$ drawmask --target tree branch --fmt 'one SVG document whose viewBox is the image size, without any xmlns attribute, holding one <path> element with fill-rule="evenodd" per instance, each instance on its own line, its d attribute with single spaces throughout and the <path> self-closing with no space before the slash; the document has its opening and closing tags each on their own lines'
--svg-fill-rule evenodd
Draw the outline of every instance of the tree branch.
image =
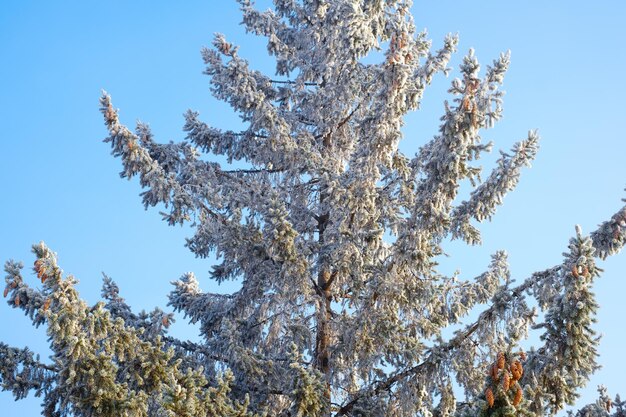
<svg viewBox="0 0 626 417">
<path fill-rule="evenodd" d="M 296 81 L 286 80 L 270 80 L 271 83 L 278 84 L 297 84 L 297 82 Z M 319 86 L 319 84 L 314 82 L 304 82 L 303 85 L 308 86 Z"/>
<path fill-rule="evenodd" d="M 436 353 L 432 351 L 426 359 L 419 364 L 395 374 L 384 381 L 378 381 L 358 393 L 338 410 L 334 417 L 338 417 L 348 415 L 356 404 L 363 398 L 376 396 L 382 392 L 390 390 L 395 383 L 418 373 L 424 368 L 435 365 L 442 361 L 442 353 L 447 353 L 460 346 L 475 333 L 485 319 L 502 307 L 499 303 L 494 303 L 487 310 L 483 311 L 475 322 L 469 325 L 461 332 L 437 349 Z M 599 236 L 603 231 L 610 224 L 614 239 L 611 252 L 606 252 L 605 247 L 606 243 L 600 238 L 593 239 L 593 245 L 596 250 L 596 256 L 601 258 L 607 254 L 617 253 L 624 246 L 624 235 L 626 235 L 626 223 L 625 219 L 626 207 L 622 207 L 608 222 L 601 224 L 599 229 L 591 233 L 592 236 Z M 557 265 L 543 271 L 535 272 L 521 284 L 510 291 L 509 300 L 520 297 L 535 284 L 544 280 L 560 271 L 563 266 Z"/>
</svg>

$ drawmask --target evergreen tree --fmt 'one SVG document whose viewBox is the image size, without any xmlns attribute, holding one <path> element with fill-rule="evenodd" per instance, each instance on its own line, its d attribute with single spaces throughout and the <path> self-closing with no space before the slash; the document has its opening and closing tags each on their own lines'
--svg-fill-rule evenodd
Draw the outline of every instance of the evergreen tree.
<svg viewBox="0 0 626 417">
<path fill-rule="evenodd" d="M 22 264 L 10 261 L 5 265 L 8 302 L 28 314 L 35 326 L 46 324 L 53 354 L 51 363 L 43 363 L 28 350 L 0 344 L 0 376 L 3 388 L 22 398 L 32 391 L 43 397 L 45 416 L 288 416 L 539 415 L 555 413 L 574 401 L 596 367 L 597 341 L 592 326 L 597 305 L 590 287 L 600 272 L 594 261 L 619 252 L 626 241 L 626 206 L 588 236 L 577 228 L 561 263 L 535 273 L 516 286 L 510 276 L 505 251 L 495 252 L 485 272 L 470 280 L 444 275 L 436 266 L 448 238 L 476 245 L 482 241 L 476 223 L 490 219 L 538 151 L 538 134 L 533 131 L 502 156 L 483 181 L 475 160 L 493 147 L 481 142 L 480 133 L 501 117 L 501 86 L 510 58 L 504 53 L 483 71 L 471 49 L 459 67 L 461 78 L 453 78 L 438 134 L 412 158 L 398 150 L 404 115 L 418 108 L 424 91 L 436 73 L 446 73 L 458 39 L 449 35 L 440 50 L 433 50 L 425 33 L 417 33 L 409 11 L 410 1 L 274 0 L 274 9 L 261 13 L 247 0 L 239 0 L 246 30 L 267 39 L 268 52 L 276 59 L 276 79 L 251 69 L 234 45 L 218 34 L 203 55 L 214 96 L 230 104 L 247 126 L 242 131 L 222 130 L 203 123 L 195 111 L 185 113 L 185 141 L 159 145 L 147 125 L 139 124 L 134 133 L 122 124 L 106 92 L 100 100 L 113 154 L 123 162 L 122 177 L 139 176 L 144 206 L 166 205 L 165 219 L 170 225 L 190 223 L 196 232 L 185 244 L 200 258 L 216 252 L 221 262 L 211 270 L 214 281 L 241 280 L 241 289 L 229 295 L 202 292 L 193 273 L 182 276 L 169 296 L 171 307 L 201 326 L 202 343 L 178 340 L 166 334 L 173 315 L 156 308 L 152 313 L 133 314 L 114 282 L 105 276 L 102 302 L 90 307 L 77 296 L 74 277 L 64 277 L 54 254 L 43 243 L 34 246 L 35 270 L 43 288 L 30 287 L 21 276 Z M 521 354 L 518 345 L 532 328 L 542 332 L 542 345 Z M 606 399 L 579 412 L 610 413 Z M 456 201 L 465 180 L 475 188 L 464 202 Z M 363 58 L 378 51 L 385 51 L 379 63 L 365 64 Z M 447 341 L 441 333 L 451 326 L 461 327 Z M 467 317 L 476 306 L 483 308 L 475 322 Z M 623 415 L 623 403 L 616 399 L 616 415 Z M 223 156 L 226 163 L 211 162 L 210 155 Z M 460 400 L 458 386 L 466 393 Z"/>
</svg>

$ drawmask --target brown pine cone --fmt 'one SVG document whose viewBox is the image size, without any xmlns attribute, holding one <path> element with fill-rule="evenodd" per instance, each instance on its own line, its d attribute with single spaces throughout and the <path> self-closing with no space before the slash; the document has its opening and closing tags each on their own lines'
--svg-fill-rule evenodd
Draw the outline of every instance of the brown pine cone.
<svg viewBox="0 0 626 417">
<path fill-rule="evenodd" d="M 505 392 L 509 390 L 510 386 L 510 382 L 511 382 L 509 373 L 505 371 L 503 375 L 502 385 Z"/>
<path fill-rule="evenodd" d="M 492 388 L 487 388 L 485 392 L 485 396 L 490 409 L 492 406 L 493 408 L 494 402 L 494 395 L 492 390 L 490 389 Z"/>
<path fill-rule="evenodd" d="M 496 365 L 494 365 L 496 364 L 492 365 L 490 370 L 491 372 L 491 377 L 495 384 L 498 380 L 498 369 Z"/>
<path fill-rule="evenodd" d="M 515 406 L 519 405 L 523 397 L 523 395 L 522 388 L 518 386 L 518 388 L 515 394 L 513 401 L 513 405 Z"/>
<path fill-rule="evenodd" d="M 497 358 L 497 365 L 498 369 L 504 369 L 505 365 L 506 362 L 504 353 L 503 352 L 499 352 Z"/>
<path fill-rule="evenodd" d="M 523 374 L 523 370 L 522 366 L 520 362 L 516 360 L 513 364 L 510 365 L 510 370 L 514 381 L 515 380 L 520 380 Z"/>
</svg>

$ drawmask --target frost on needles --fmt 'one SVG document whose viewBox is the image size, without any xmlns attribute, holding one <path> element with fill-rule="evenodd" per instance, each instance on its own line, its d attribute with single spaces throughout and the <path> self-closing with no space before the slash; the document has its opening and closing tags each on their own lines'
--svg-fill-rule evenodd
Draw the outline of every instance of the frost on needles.
<svg viewBox="0 0 626 417">
<path fill-rule="evenodd" d="M 123 164 L 122 177 L 139 177 L 144 206 L 165 205 L 164 219 L 171 225 L 189 223 L 196 229 L 185 245 L 200 258 L 216 254 L 220 262 L 210 272 L 214 281 L 238 280 L 241 289 L 229 295 L 203 292 L 196 276 L 187 273 L 175 282 L 168 304 L 201 328 L 201 343 L 174 339 L 167 332 L 174 315 L 157 308 L 151 313 L 133 313 L 110 278 L 104 277 L 103 301 L 89 307 L 74 290 L 75 279 L 62 273 L 55 254 L 42 243 L 33 247 L 38 287 L 25 282 L 22 263 L 10 261 L 5 264 L 7 301 L 47 329 L 53 357 L 44 362 L 29 350 L 0 345 L 0 382 L 19 399 L 31 392 L 43 399 L 43 416 L 521 416 L 554 414 L 574 401 L 596 367 L 597 340 L 593 328 L 597 306 L 590 288 L 600 272 L 595 260 L 620 252 L 626 239 L 626 206 L 588 236 L 578 228 L 560 262 L 515 284 L 504 251 L 496 252 L 482 274 L 467 280 L 439 272 L 437 262 L 447 241 L 458 238 L 471 246 L 482 242 L 478 224 L 491 218 L 538 151 L 538 135 L 534 130 L 504 153 L 486 176 L 474 161 L 494 147 L 479 136 L 501 118 L 503 93 L 500 88 L 510 61 L 505 53 L 483 69 L 470 49 L 451 84 L 438 133 L 412 156 L 399 151 L 404 115 L 419 108 L 421 97 L 435 75 L 449 73 L 448 63 L 457 46 L 457 37 L 448 35 L 435 50 L 425 32 L 416 32 L 408 1 L 275 0 L 273 9 L 261 13 L 248 0 L 239 0 L 247 32 L 264 37 L 277 66 L 274 78 L 254 70 L 224 35 L 216 34 L 212 46 L 201 51 L 214 97 L 230 104 L 246 126 L 241 132 L 208 126 L 194 110 L 185 113 L 185 139 L 178 143 L 158 144 L 147 125 L 139 123 L 133 132 L 122 124 L 108 94 L 101 97 L 101 109 L 109 134 L 106 141 Z M 601 390 L 599 401 L 582 409 L 580 415 L 624 416 L 624 403 Z M 532 331 L 541 332 L 541 344 L 523 353 L 518 345 Z M 465 201 L 458 202 L 459 186 L 467 181 L 474 189 Z M 366 64 L 362 58 L 379 51 L 377 63 Z M 454 324 L 458 330 L 447 340 L 441 333 Z M 467 318 L 473 308 L 483 308 L 475 322 Z M 225 163 L 212 162 L 211 155 L 221 156 Z"/>
</svg>

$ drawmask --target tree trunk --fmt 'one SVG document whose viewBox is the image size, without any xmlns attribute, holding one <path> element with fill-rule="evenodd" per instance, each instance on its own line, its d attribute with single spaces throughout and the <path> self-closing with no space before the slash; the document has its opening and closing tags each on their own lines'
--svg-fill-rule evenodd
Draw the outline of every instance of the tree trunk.
<svg viewBox="0 0 626 417">
<path fill-rule="evenodd" d="M 331 309 L 330 302 L 331 298 L 330 294 L 330 273 L 326 270 L 319 271 L 317 283 L 320 300 L 318 304 L 317 324 L 315 358 L 315 366 L 325 377 L 326 388 L 324 394 L 329 406 L 330 404 L 331 395 L 330 392 L 330 341 L 330 327 Z"/>
<path fill-rule="evenodd" d="M 331 374 L 330 363 L 330 347 L 331 343 L 330 326 L 330 322 L 332 314 L 331 305 L 331 276 L 329 262 L 324 255 L 326 252 L 324 246 L 324 233 L 328 223 L 329 217 L 329 210 L 326 206 L 326 202 L 328 198 L 328 193 L 326 185 L 322 184 L 320 188 L 319 204 L 318 231 L 318 241 L 320 244 L 320 255 L 318 259 L 318 273 L 316 285 L 316 291 L 320 298 L 317 307 L 317 312 L 315 358 L 314 362 L 316 369 L 322 373 L 325 379 L 325 389 L 324 394 L 326 401 L 326 405 L 323 414 L 330 416 L 330 403 L 331 399 L 330 378 Z M 323 152 L 328 152 L 330 147 L 330 135 L 323 136 Z"/>
</svg>

